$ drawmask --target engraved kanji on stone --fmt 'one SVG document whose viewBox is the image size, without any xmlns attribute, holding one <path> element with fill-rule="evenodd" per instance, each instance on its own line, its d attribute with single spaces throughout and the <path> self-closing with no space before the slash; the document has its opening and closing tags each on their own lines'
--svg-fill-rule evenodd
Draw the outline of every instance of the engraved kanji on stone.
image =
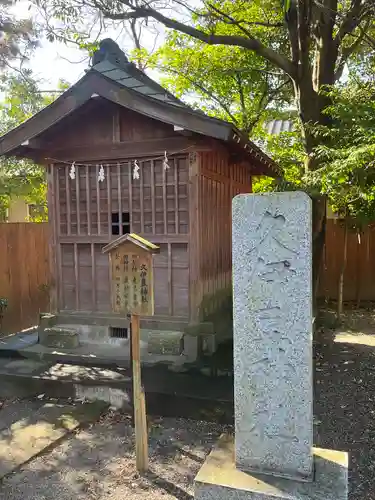
<svg viewBox="0 0 375 500">
<path fill-rule="evenodd" d="M 260 235 L 260 239 L 254 247 L 249 250 L 249 254 L 256 252 L 257 255 L 255 260 L 254 273 L 262 280 L 271 283 L 284 283 L 297 273 L 292 264 L 296 251 L 290 248 L 283 243 L 281 233 L 285 225 L 285 217 L 276 211 L 272 213 L 268 210 L 266 210 L 257 228 Z"/>
</svg>

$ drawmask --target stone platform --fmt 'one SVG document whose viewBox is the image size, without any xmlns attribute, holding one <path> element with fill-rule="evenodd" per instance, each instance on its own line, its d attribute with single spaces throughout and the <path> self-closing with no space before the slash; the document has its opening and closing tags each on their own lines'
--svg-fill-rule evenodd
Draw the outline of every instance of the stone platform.
<svg viewBox="0 0 375 500">
<path fill-rule="evenodd" d="M 100 400 L 127 411 L 132 408 L 132 385 L 131 370 L 119 367 L 89 366 L 44 362 L 31 359 L 10 359 L 0 358 L 0 399 L 9 397 L 32 398 L 42 394 L 47 398 Z M 200 420 L 206 418 L 210 415 L 226 419 L 225 423 L 231 423 L 233 418 L 233 381 L 229 377 L 213 379 L 197 373 L 171 373 L 165 365 L 142 368 L 142 380 L 146 393 L 147 409 L 149 414 L 168 416 L 185 416 L 189 418 L 194 412 Z"/>
<path fill-rule="evenodd" d="M 280 478 L 274 476 L 249 473 L 244 472 L 236 468 L 234 456 L 234 441 L 232 436 L 222 435 L 219 440 L 218 444 L 208 457 L 195 479 L 195 500 L 329 500 L 346 500 L 348 496 L 348 453 L 323 449 L 313 448 L 314 478 L 313 482 L 304 482 Z"/>
</svg>

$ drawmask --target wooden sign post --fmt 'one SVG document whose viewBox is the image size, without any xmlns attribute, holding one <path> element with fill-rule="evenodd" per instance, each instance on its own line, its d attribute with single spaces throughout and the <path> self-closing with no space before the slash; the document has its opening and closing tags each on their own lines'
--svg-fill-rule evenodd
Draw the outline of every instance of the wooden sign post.
<svg viewBox="0 0 375 500">
<path fill-rule="evenodd" d="M 109 253 L 109 257 L 111 277 L 111 288 L 112 310 L 117 313 L 130 314 L 131 322 L 131 341 L 133 388 L 133 396 L 136 448 L 136 462 L 138 471 L 143 472 L 148 469 L 148 443 L 146 413 L 145 395 L 141 380 L 140 331 L 140 316 L 149 316 L 154 314 L 153 279 L 152 255 L 159 252 L 159 247 L 133 233 L 121 236 L 103 248 L 103 253 Z"/>
</svg>

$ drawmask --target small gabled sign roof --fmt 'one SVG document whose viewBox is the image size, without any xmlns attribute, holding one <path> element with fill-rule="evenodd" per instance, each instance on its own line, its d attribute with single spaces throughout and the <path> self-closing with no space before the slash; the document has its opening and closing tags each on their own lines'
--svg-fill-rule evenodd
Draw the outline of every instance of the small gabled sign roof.
<svg viewBox="0 0 375 500">
<path fill-rule="evenodd" d="M 159 253 L 160 247 L 134 233 L 129 233 L 121 236 L 108 244 L 102 249 L 102 253 L 107 253 L 126 243 L 130 243 L 152 254 Z"/>
</svg>

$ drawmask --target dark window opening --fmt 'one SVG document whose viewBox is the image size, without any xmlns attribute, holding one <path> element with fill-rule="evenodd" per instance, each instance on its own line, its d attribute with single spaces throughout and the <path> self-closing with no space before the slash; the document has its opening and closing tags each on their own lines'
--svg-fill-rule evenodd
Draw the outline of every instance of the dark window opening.
<svg viewBox="0 0 375 500">
<path fill-rule="evenodd" d="M 130 233 L 130 214 L 127 212 L 123 212 L 122 215 L 122 234 L 125 234 Z"/>
<path fill-rule="evenodd" d="M 120 338 L 127 339 L 128 337 L 128 328 L 118 327 L 110 327 L 110 337 L 113 338 Z"/>
<path fill-rule="evenodd" d="M 121 235 L 125 234 L 130 233 L 130 213 L 126 212 L 122 212 L 121 214 L 118 212 L 112 212 L 111 217 L 111 234 L 114 235 Z"/>
</svg>

